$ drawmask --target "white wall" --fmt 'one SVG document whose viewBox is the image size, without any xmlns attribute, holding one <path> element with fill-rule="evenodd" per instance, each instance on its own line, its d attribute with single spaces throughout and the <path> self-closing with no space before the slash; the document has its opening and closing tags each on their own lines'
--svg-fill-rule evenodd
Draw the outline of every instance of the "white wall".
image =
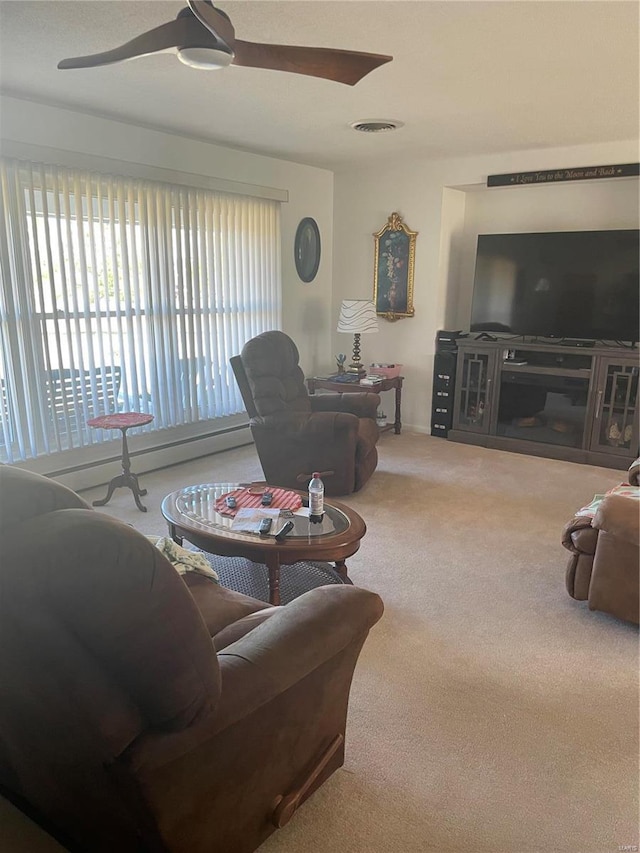
<svg viewBox="0 0 640 853">
<path fill-rule="evenodd" d="M 411 161 L 335 174 L 333 327 L 342 297 L 371 298 L 373 291 L 373 233 L 383 226 L 391 212 L 398 211 L 410 229 L 418 230 L 414 291 L 415 317 L 391 323 L 382 320 L 380 334 L 362 336 L 362 361 L 401 361 L 406 379 L 403 395 L 403 424 L 418 431 L 430 431 L 431 387 L 436 330 L 468 327 L 475 241 L 482 230 L 567 230 L 628 227 L 638 227 L 638 179 L 622 179 L 510 188 L 486 188 L 487 175 L 523 171 L 638 161 L 638 144 L 631 141 L 624 142 L 436 161 Z M 333 352 L 346 349 L 344 337 L 333 332 Z"/>
<path fill-rule="evenodd" d="M 402 161 L 338 174 L 285 161 L 239 151 L 171 134 L 3 96 L 0 100 L 0 140 L 35 144 L 124 161 L 287 190 L 290 198 L 282 207 L 283 329 L 297 341 L 307 375 L 333 370 L 335 353 L 352 351 L 352 338 L 334 332 L 342 298 L 371 298 L 373 291 L 373 233 L 382 227 L 392 211 L 398 211 L 411 229 L 418 230 L 414 294 L 415 318 L 389 323 L 382 320 L 380 334 L 362 336 L 363 361 L 396 361 L 404 363 L 403 421 L 407 428 L 430 431 L 431 384 L 435 334 L 439 328 L 462 328 L 468 324 L 471 279 L 470 256 L 479 231 L 637 227 L 638 180 L 597 181 L 487 190 L 486 178 L 488 174 L 638 161 L 638 145 L 633 141 L 436 161 Z M 322 240 L 322 257 L 318 274 L 313 283 L 303 284 L 296 275 L 292 246 L 298 222 L 305 216 L 312 216 L 319 224 Z M 392 409 L 392 400 L 384 401 L 385 408 Z"/>
</svg>

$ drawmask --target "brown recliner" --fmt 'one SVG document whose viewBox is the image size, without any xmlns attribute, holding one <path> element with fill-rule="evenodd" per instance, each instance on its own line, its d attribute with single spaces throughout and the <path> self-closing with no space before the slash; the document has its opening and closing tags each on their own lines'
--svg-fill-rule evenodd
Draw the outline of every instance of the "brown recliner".
<svg viewBox="0 0 640 853">
<path fill-rule="evenodd" d="M 72 491 L 48 479 L 0 465 L 0 521 L 3 551 L 0 563 L 0 789 L 72 850 L 87 853 L 250 853 L 342 763 L 348 696 L 355 664 L 370 627 L 381 617 L 382 603 L 376 594 L 345 585 L 317 588 L 284 607 L 272 607 L 231 592 L 200 576 L 188 587 L 164 556 L 143 536 L 130 527 L 94 511 Z"/>
<path fill-rule="evenodd" d="M 577 600 L 586 600 L 590 609 L 602 611 L 636 624 L 640 622 L 639 608 L 640 550 L 640 504 L 637 500 L 618 494 L 607 494 L 599 505 L 593 517 L 586 515 L 577 515 L 565 525 L 561 542 L 571 553 L 566 572 L 566 588 L 570 595 Z M 639 486 L 640 458 L 629 467 L 628 483 L 634 486 Z"/>
<path fill-rule="evenodd" d="M 334 473 L 323 478 L 326 493 L 333 496 L 349 494 L 362 488 L 376 468 L 378 456 L 376 446 L 379 434 L 375 417 L 381 400 L 376 393 L 356 393 L 309 395 L 299 363 L 298 349 L 290 337 L 279 331 L 268 331 L 252 339 L 245 344 L 240 355 L 232 357 L 230 361 L 249 416 L 251 429 L 265 477 L 269 484 L 298 489 L 302 479 L 308 479 L 314 471 Z"/>
</svg>

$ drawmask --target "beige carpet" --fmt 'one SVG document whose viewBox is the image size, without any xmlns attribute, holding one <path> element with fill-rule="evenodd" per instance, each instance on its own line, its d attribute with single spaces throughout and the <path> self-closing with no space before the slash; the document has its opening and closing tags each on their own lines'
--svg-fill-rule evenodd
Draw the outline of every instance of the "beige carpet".
<svg viewBox="0 0 640 853">
<path fill-rule="evenodd" d="M 605 853 L 638 843 L 638 633 L 632 626 L 591 611 L 564 592 L 566 553 L 560 544 L 561 528 L 574 510 L 624 478 L 622 472 L 471 447 L 421 435 L 386 435 L 381 439 L 379 468 L 362 492 L 345 500 L 366 519 L 368 530 L 360 550 L 348 563 L 353 582 L 381 593 L 386 605 L 386 614 L 370 635 L 357 667 L 351 696 L 346 765 L 303 807 L 290 824 L 265 843 L 263 853 L 419 853 L 423 851 L 474 853 L 553 853 Z M 164 533 L 159 504 L 167 492 L 194 482 L 258 479 L 262 474 L 253 448 L 243 448 L 142 477 L 149 514 L 138 512 L 128 491 L 119 489 L 106 510 L 146 533 Z M 88 500 L 104 496 L 103 488 L 83 493 Z"/>
</svg>

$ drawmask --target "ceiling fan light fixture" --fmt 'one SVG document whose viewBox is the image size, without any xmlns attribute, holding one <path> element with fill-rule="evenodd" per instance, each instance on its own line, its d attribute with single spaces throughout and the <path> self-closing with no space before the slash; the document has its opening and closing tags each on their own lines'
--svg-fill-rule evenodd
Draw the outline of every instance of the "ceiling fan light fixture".
<svg viewBox="0 0 640 853">
<path fill-rule="evenodd" d="M 183 47 L 178 50 L 178 59 L 184 64 L 190 67 L 203 70 L 219 70 L 230 65 L 234 58 L 233 54 L 219 48 L 201 47 Z"/>
<path fill-rule="evenodd" d="M 378 133 L 394 131 L 404 126 L 403 122 L 395 120 L 377 119 L 368 119 L 351 122 L 349 125 L 353 130 L 366 133 Z"/>
<path fill-rule="evenodd" d="M 167 51 L 176 52 L 180 61 L 193 68 L 207 70 L 219 70 L 232 64 L 244 67 L 280 71 L 317 77 L 353 86 L 373 70 L 393 60 L 393 56 L 338 49 L 244 41 L 236 38 L 234 26 L 226 14 L 214 6 L 212 0 L 187 0 L 187 5 L 179 11 L 175 19 L 155 27 L 114 48 L 89 55 L 66 58 L 57 63 L 60 70 L 99 67 Z"/>
</svg>

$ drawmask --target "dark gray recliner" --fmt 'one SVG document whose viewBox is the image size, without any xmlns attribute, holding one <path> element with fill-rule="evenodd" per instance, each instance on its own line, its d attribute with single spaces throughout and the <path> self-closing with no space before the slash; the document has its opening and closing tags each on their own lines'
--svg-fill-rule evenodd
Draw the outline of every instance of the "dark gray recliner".
<svg viewBox="0 0 640 853">
<path fill-rule="evenodd" d="M 240 355 L 230 359 L 250 420 L 251 430 L 266 480 L 272 485 L 297 488 L 315 471 L 334 473 L 323 478 L 327 495 L 345 495 L 359 490 L 374 472 L 378 459 L 376 445 L 379 433 L 375 417 L 381 400 L 377 394 L 368 392 L 309 395 L 299 363 L 298 349 L 290 337 L 279 331 L 267 331 L 245 343 Z"/>
</svg>

